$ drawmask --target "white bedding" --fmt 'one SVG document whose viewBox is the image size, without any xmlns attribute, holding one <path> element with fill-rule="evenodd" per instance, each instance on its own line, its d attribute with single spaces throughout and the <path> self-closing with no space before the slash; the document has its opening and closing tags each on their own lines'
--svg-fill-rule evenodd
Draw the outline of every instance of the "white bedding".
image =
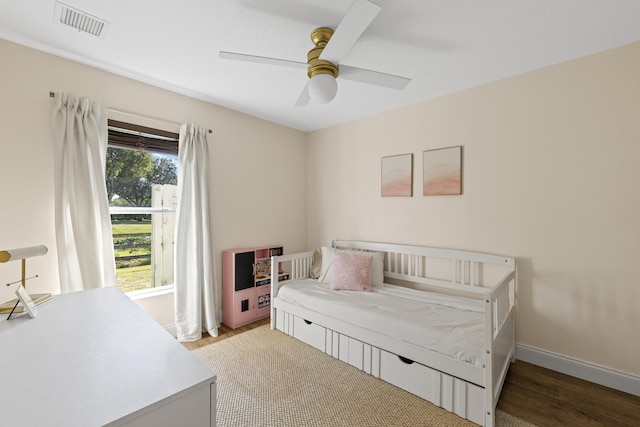
<svg viewBox="0 0 640 427">
<path fill-rule="evenodd" d="M 461 297 L 455 297 L 431 292 L 419 291 L 389 284 L 372 292 L 340 291 L 331 290 L 327 284 L 322 284 L 310 278 L 283 285 L 278 291 L 277 298 L 318 312 L 331 317 L 374 331 L 382 333 L 479 366 L 484 366 L 484 317 L 482 301 Z"/>
</svg>

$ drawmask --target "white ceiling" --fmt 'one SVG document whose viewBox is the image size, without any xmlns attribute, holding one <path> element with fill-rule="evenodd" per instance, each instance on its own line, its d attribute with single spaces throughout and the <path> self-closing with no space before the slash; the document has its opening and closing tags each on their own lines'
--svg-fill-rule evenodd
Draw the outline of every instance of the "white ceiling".
<svg viewBox="0 0 640 427">
<path fill-rule="evenodd" d="M 640 0 L 372 0 L 383 9 L 344 59 L 343 64 L 412 78 L 411 82 L 402 92 L 338 79 L 338 95 L 330 104 L 294 107 L 294 103 L 307 81 L 306 70 L 218 59 L 220 50 L 306 62 L 306 54 L 312 46 L 309 35 L 314 28 L 324 26 L 335 28 L 354 0 L 187 0 L 63 0 L 66 4 L 109 22 L 109 27 L 101 39 L 53 22 L 55 0 L 0 0 L 0 38 L 18 43 L 301 130 L 312 131 L 590 54 L 640 40 Z"/>
</svg>

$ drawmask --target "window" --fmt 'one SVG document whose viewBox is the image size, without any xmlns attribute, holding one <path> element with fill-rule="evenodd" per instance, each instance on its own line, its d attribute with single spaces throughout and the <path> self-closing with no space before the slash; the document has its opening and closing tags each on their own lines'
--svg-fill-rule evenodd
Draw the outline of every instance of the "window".
<svg viewBox="0 0 640 427">
<path fill-rule="evenodd" d="M 106 184 L 111 216 L 118 287 L 125 292 L 138 291 L 173 285 L 174 271 L 175 215 L 177 203 L 178 134 L 116 121 L 110 119 L 106 168 Z"/>
</svg>

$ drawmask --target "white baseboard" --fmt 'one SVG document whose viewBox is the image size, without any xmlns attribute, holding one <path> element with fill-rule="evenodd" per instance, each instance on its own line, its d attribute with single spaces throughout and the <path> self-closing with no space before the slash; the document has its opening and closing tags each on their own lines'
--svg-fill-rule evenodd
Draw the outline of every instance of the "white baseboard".
<svg viewBox="0 0 640 427">
<path fill-rule="evenodd" d="M 168 325 L 164 326 L 165 330 L 175 338 L 177 338 L 177 329 L 174 323 L 170 325 Z"/>
<path fill-rule="evenodd" d="M 569 358 L 526 346 L 517 344 L 516 347 L 516 359 L 546 368 L 607 387 L 638 396 L 640 396 L 640 377 L 628 374 Z"/>
</svg>

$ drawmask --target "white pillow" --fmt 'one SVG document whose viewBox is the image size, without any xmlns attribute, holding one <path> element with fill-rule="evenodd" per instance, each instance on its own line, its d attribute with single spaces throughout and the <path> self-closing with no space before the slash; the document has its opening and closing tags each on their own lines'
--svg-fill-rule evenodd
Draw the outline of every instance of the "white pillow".
<svg viewBox="0 0 640 427">
<path fill-rule="evenodd" d="M 328 247 L 321 247 L 322 257 L 322 266 L 318 281 L 322 283 L 329 284 L 331 283 L 333 276 L 333 268 L 334 262 L 333 257 L 334 253 L 365 255 L 372 255 L 371 276 L 371 284 L 373 288 L 379 288 L 384 287 L 384 265 L 383 267 L 384 260 L 382 252 L 377 252 L 343 249 L 336 249 Z"/>
<path fill-rule="evenodd" d="M 376 288 L 376 287 L 380 288 L 384 287 L 384 254 L 380 252 L 370 252 L 368 251 L 364 253 L 370 253 L 373 257 L 371 271 L 371 279 L 372 287 Z"/>
<path fill-rule="evenodd" d="M 321 256 L 322 260 L 321 269 L 318 279 L 319 283 L 330 283 L 332 278 L 333 263 L 333 259 L 334 249 L 332 248 L 323 246 L 321 249 Z"/>
</svg>

